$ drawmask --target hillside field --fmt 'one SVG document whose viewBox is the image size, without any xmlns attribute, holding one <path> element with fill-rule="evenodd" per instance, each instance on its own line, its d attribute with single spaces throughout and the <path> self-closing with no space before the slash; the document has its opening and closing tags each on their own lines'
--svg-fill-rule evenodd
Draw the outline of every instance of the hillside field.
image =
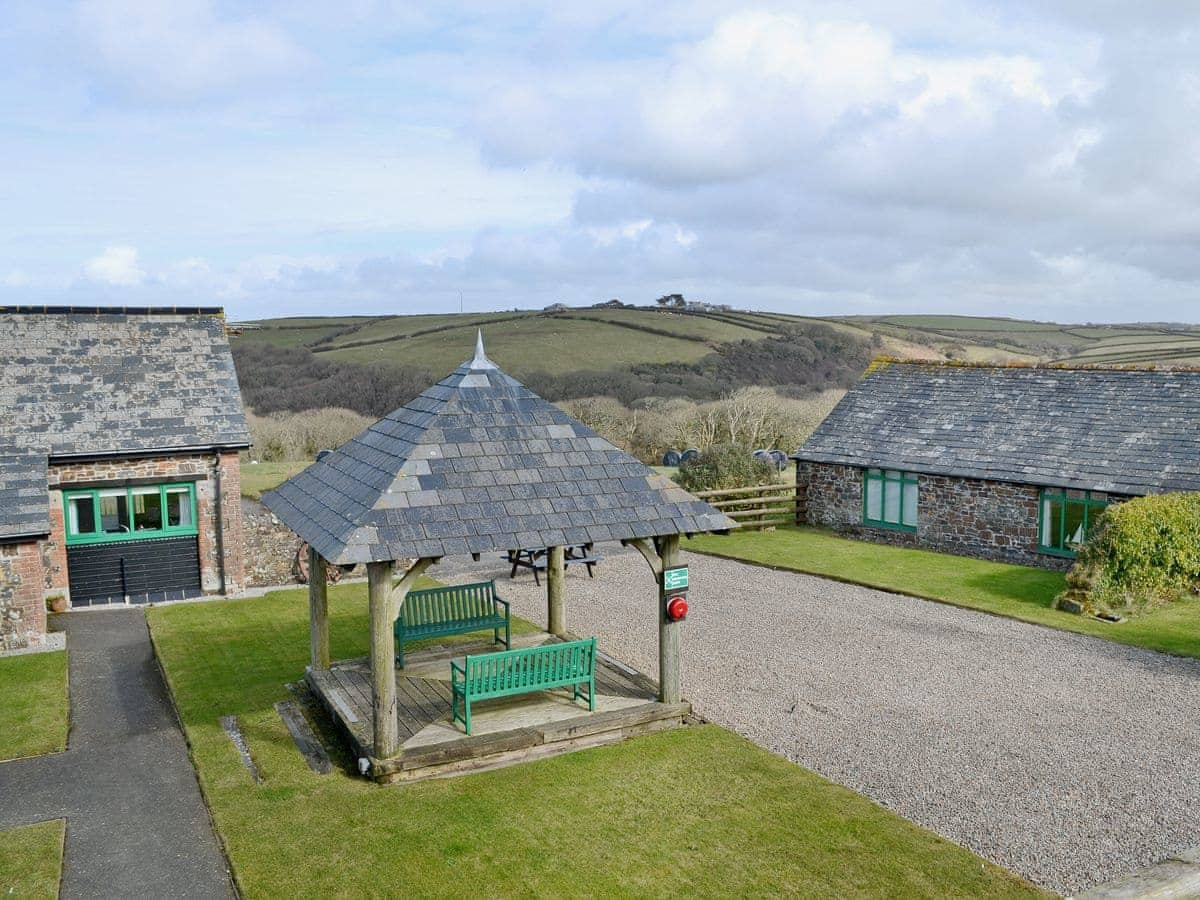
<svg viewBox="0 0 1200 900">
<path fill-rule="evenodd" d="M 476 329 L 483 328 L 489 356 L 518 379 L 539 371 L 557 375 L 580 370 L 609 370 L 647 363 L 695 363 L 725 343 L 779 336 L 788 326 L 818 323 L 867 340 L 878 334 L 881 353 L 908 358 L 1009 362 L 1049 361 L 1109 365 L 1157 364 L 1200 365 L 1200 326 L 1168 324 L 1076 325 L 948 315 L 820 318 L 742 311 L 692 313 L 645 307 L 575 309 L 552 313 L 535 311 L 374 317 L 314 317 L 257 321 L 237 339 L 279 347 L 308 349 L 324 360 L 357 363 L 385 363 L 423 368 L 435 373 L 448 372 L 471 355 Z"/>
</svg>

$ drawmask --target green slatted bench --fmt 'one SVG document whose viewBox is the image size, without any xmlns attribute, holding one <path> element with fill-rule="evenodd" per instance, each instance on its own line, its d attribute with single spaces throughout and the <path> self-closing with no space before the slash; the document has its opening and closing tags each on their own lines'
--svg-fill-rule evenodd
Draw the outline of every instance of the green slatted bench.
<svg viewBox="0 0 1200 900">
<path fill-rule="evenodd" d="M 471 703 L 475 701 L 540 691 L 558 687 L 573 687 L 573 700 L 579 700 L 581 685 L 588 684 L 588 709 L 595 711 L 595 652 L 596 642 L 594 638 L 486 654 L 466 656 L 462 663 L 451 660 L 452 704 L 452 721 L 463 723 L 466 733 L 471 735 Z"/>
<path fill-rule="evenodd" d="M 510 648 L 510 611 L 508 602 L 501 599 L 496 592 L 494 581 L 409 591 L 394 627 L 397 664 L 403 669 L 405 644 L 428 638 L 492 629 L 495 642 Z"/>
</svg>

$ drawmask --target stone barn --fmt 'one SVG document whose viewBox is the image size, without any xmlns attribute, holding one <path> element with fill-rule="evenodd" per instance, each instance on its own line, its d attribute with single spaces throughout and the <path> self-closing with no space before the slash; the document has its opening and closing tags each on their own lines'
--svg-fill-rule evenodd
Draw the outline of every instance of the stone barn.
<svg viewBox="0 0 1200 900">
<path fill-rule="evenodd" d="M 1105 507 L 1133 496 L 1162 492 L 1200 490 L 1200 371 L 1001 366 L 878 359 L 796 454 L 797 521 L 838 529 L 866 539 L 1049 568 L 1066 568 Z"/>
<path fill-rule="evenodd" d="M 0 307 L 0 599 L 0 649 L 37 646 L 45 640 L 47 603 L 58 599 L 73 607 L 114 603 L 140 603 L 238 591 L 243 580 L 239 455 L 250 442 L 221 309 L 151 309 Z"/>
</svg>

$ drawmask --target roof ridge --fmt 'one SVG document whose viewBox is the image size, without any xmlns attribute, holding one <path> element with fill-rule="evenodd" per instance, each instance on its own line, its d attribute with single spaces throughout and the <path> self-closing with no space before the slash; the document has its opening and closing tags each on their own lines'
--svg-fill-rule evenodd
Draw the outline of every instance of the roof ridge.
<svg viewBox="0 0 1200 900">
<path fill-rule="evenodd" d="M 893 365 L 919 366 L 925 368 L 958 369 L 1046 370 L 1051 371 L 1193 373 L 1200 373 L 1200 365 L 1174 365 L 1151 363 L 1125 363 L 1092 364 L 1062 361 L 1029 362 L 1019 361 L 996 362 L 955 360 L 936 360 L 879 355 L 873 358 L 864 373 L 864 377 Z"/>
<path fill-rule="evenodd" d="M 164 306 L 160 307 L 102 306 L 0 305 L 0 314 L 43 315 L 143 315 L 147 316 L 166 315 L 211 315 L 224 318 L 225 314 L 223 307 Z"/>
</svg>

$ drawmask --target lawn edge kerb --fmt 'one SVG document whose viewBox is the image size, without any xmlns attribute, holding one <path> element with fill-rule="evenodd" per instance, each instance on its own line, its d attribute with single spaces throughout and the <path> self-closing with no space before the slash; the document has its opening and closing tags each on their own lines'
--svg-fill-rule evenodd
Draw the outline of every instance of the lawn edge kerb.
<svg viewBox="0 0 1200 900">
<path fill-rule="evenodd" d="M 210 827 L 217 839 L 225 865 L 236 894 L 239 898 L 247 896 L 233 862 L 233 858 L 224 836 L 216 821 L 202 772 L 197 760 L 190 730 L 183 718 L 175 697 L 176 689 L 167 668 L 163 663 L 154 630 L 148 616 L 145 622 L 149 635 L 155 663 L 163 680 L 171 709 L 187 748 L 188 760 L 198 787 Z"/>
<path fill-rule="evenodd" d="M 814 571 L 794 566 L 772 564 L 730 554 L 709 550 L 703 550 L 684 545 L 682 549 L 688 552 L 754 566 L 772 571 L 794 573 L 860 587 L 957 608 L 1038 627 L 1057 632 L 1108 642 L 1182 659 L 1193 659 L 1197 657 L 1112 640 L 1104 637 L 1041 622 L 1018 615 L 1012 615 L 945 598 L 897 587 L 883 586 L 868 581 Z M 1096 617 L 1089 617 L 1090 620 L 1106 624 L 1118 624 Z"/>
</svg>

